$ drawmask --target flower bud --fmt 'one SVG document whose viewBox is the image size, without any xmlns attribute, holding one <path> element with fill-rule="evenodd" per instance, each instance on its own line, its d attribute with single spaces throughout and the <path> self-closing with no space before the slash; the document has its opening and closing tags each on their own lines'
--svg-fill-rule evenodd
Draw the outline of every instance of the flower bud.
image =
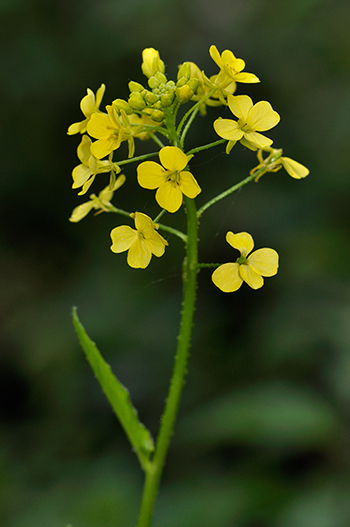
<svg viewBox="0 0 350 527">
<path fill-rule="evenodd" d="M 159 99 L 157 95 L 149 91 L 147 91 L 144 96 L 144 98 L 147 103 L 147 104 L 151 105 L 155 104 L 158 100 Z"/>
<path fill-rule="evenodd" d="M 157 122 L 160 122 L 164 120 L 165 116 L 164 112 L 163 112 L 160 110 L 154 110 L 151 115 L 151 119 Z"/>
<path fill-rule="evenodd" d="M 191 67 L 189 63 L 187 61 L 180 66 L 179 67 L 177 78 L 179 80 L 183 77 L 184 77 L 188 80 L 191 76 Z"/>
<path fill-rule="evenodd" d="M 196 91 L 200 83 L 199 79 L 195 78 L 191 78 L 188 82 L 188 85 L 190 89 L 194 92 Z"/>
<path fill-rule="evenodd" d="M 166 77 L 162 72 L 159 71 L 155 73 L 154 77 L 161 83 L 165 84 L 167 82 L 167 78 Z"/>
<path fill-rule="evenodd" d="M 154 89 L 158 87 L 161 83 L 155 76 L 149 77 L 148 84 L 151 89 Z"/>
<path fill-rule="evenodd" d="M 125 111 L 126 114 L 131 115 L 133 112 L 133 110 L 125 100 L 121 99 L 117 99 L 112 102 L 112 107 L 113 107 L 119 112 L 121 109 Z"/>
<path fill-rule="evenodd" d="M 149 78 L 154 75 L 158 71 L 163 73 L 165 71 L 165 67 L 164 62 L 160 59 L 159 52 L 153 48 L 145 48 L 142 53 L 143 62 L 141 68 L 144 75 Z"/>
<path fill-rule="evenodd" d="M 161 103 L 163 107 L 168 107 L 172 104 L 174 97 L 174 91 L 170 91 L 170 92 L 161 95 L 160 100 Z"/>
<path fill-rule="evenodd" d="M 188 79 L 188 78 L 184 76 L 180 78 L 179 79 L 176 84 L 176 87 L 180 87 L 179 88 L 183 86 L 187 83 Z"/>
<path fill-rule="evenodd" d="M 128 85 L 130 92 L 142 92 L 143 89 L 144 91 L 144 87 L 139 83 L 132 81 L 131 80 L 128 84 Z"/>
<path fill-rule="evenodd" d="M 145 108 L 146 106 L 146 104 L 140 93 L 136 92 L 132 92 L 130 96 L 128 102 L 130 107 L 135 110 L 141 110 Z"/>
<path fill-rule="evenodd" d="M 194 94 L 194 92 L 190 89 L 188 85 L 187 84 L 177 89 L 176 90 L 176 96 L 178 100 L 181 104 L 184 104 L 188 102 Z"/>
</svg>

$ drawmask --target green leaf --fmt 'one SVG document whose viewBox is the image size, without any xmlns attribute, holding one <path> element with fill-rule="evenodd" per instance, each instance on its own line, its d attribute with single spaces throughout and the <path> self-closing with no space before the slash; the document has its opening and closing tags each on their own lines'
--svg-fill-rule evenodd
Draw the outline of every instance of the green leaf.
<svg viewBox="0 0 350 527">
<path fill-rule="evenodd" d="M 122 385 L 114 375 L 110 367 L 105 361 L 101 355 L 95 344 L 88 336 L 78 317 L 76 308 L 73 308 L 73 323 L 78 337 L 87 359 L 108 400 L 112 407 L 136 453 L 143 469 L 146 470 L 149 463 L 150 454 L 154 451 L 154 443 L 149 431 L 146 428 L 139 420 L 136 410 L 132 404 L 128 390 Z"/>
</svg>

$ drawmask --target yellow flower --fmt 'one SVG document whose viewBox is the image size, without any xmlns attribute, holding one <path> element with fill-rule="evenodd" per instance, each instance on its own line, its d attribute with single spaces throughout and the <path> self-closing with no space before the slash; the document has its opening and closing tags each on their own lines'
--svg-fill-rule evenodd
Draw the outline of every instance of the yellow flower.
<svg viewBox="0 0 350 527">
<path fill-rule="evenodd" d="M 113 197 L 114 191 L 121 187 L 125 181 L 125 177 L 122 173 L 117 179 L 111 189 L 109 185 L 102 190 L 97 197 L 94 193 L 90 196 L 90 200 L 76 207 L 73 211 L 68 221 L 74 222 L 78 222 L 82 219 L 93 209 L 98 210 L 101 212 L 105 211 L 109 211 L 113 207 L 110 202 Z"/>
<path fill-rule="evenodd" d="M 257 156 L 259 161 L 259 165 L 250 172 L 251 176 L 255 172 L 264 167 L 265 171 L 259 174 L 259 176 L 254 180 L 257 181 L 265 172 L 277 172 L 283 166 L 287 172 L 290 176 L 296 179 L 300 179 L 306 177 L 309 173 L 308 168 L 296 161 L 288 157 L 282 156 L 283 150 L 281 149 L 274 149 L 269 147 L 259 150 Z M 263 151 L 267 151 L 269 155 L 264 159 L 263 156 Z"/>
<path fill-rule="evenodd" d="M 128 140 L 129 146 L 129 157 L 132 157 L 134 153 L 134 143 L 133 134 L 138 132 L 137 130 L 133 131 L 129 120 L 124 110 L 120 110 L 120 117 L 114 107 L 108 105 L 106 108 L 108 115 L 101 113 L 96 113 L 92 115 L 87 127 L 87 130 L 90 135 L 98 140 L 91 145 L 91 152 L 97 159 L 101 159 L 120 147 L 122 141 Z"/>
<path fill-rule="evenodd" d="M 165 251 L 165 246 L 169 244 L 156 230 L 160 227 L 152 221 L 148 216 L 139 212 L 131 214 L 134 219 L 136 230 L 124 225 L 114 228 L 111 232 L 112 245 L 111 250 L 115 253 L 120 253 L 128 250 L 127 262 L 130 267 L 143 269 L 147 267 L 151 260 L 152 254 L 158 257 L 162 256 Z"/>
<path fill-rule="evenodd" d="M 219 67 L 220 71 L 215 80 L 215 87 L 224 88 L 234 81 L 235 82 L 250 83 L 255 83 L 260 82 L 259 78 L 253 74 L 242 72 L 245 67 L 245 62 L 241 59 L 236 58 L 232 52 L 228 50 L 223 51 L 221 56 L 215 45 L 212 45 L 209 50 L 210 56 Z"/>
<path fill-rule="evenodd" d="M 187 156 L 183 151 L 176 147 L 172 146 L 168 146 L 161 149 L 159 153 L 159 158 L 162 165 L 152 161 L 147 161 L 140 164 L 137 169 L 137 178 L 141 187 L 149 189 L 158 189 L 155 196 L 158 203 L 161 207 L 172 213 L 177 211 L 181 207 L 183 200 L 183 194 L 188 197 L 193 199 L 202 191 L 192 174 L 188 171 L 184 170 L 192 156 Z"/>
<path fill-rule="evenodd" d="M 159 52 L 153 48 L 147 48 L 143 50 L 142 55 L 143 62 L 141 66 L 142 71 L 145 76 L 149 78 L 153 76 L 158 71 L 164 74 L 165 68 L 164 62 L 160 59 Z"/>
<path fill-rule="evenodd" d="M 77 149 L 77 155 L 81 162 L 81 164 L 75 167 L 72 172 L 73 182 L 72 188 L 76 188 L 83 187 L 81 191 L 77 195 L 81 195 L 85 194 L 95 179 L 96 174 L 108 172 L 120 173 L 120 168 L 110 160 L 101 161 L 95 158 L 91 153 L 92 140 L 86 135 L 84 135 Z"/>
<path fill-rule="evenodd" d="M 251 288 L 256 289 L 261 288 L 264 282 L 263 277 L 269 277 L 275 275 L 278 269 L 278 254 L 275 250 L 267 248 L 260 249 L 251 253 L 254 246 L 253 238 L 250 234 L 243 232 L 236 234 L 228 232 L 226 236 L 227 242 L 234 248 L 239 250 L 241 255 L 235 263 L 227 263 L 219 266 L 212 275 L 212 280 L 215 285 L 224 292 L 233 292 L 239 289 L 244 280 Z"/>
<path fill-rule="evenodd" d="M 273 110 L 269 102 L 265 101 L 260 101 L 254 105 L 250 97 L 245 95 L 235 96 L 228 94 L 228 104 L 231 111 L 238 119 L 238 121 L 219 118 L 214 123 L 214 128 L 217 134 L 224 139 L 228 139 L 228 143 L 226 149 L 227 155 L 238 140 L 245 146 L 252 150 L 269 147 L 274 141 L 257 132 L 269 130 L 277 125 L 280 120 L 279 114 Z"/>
<path fill-rule="evenodd" d="M 101 103 L 105 90 L 105 86 L 103 83 L 96 93 L 96 99 L 93 91 L 87 88 L 87 95 L 81 100 L 80 107 L 86 119 L 80 122 L 72 124 L 68 129 L 68 135 L 72 135 L 78 133 L 86 133 L 87 125 L 90 119 L 92 114 L 99 112 L 99 107 Z"/>
</svg>

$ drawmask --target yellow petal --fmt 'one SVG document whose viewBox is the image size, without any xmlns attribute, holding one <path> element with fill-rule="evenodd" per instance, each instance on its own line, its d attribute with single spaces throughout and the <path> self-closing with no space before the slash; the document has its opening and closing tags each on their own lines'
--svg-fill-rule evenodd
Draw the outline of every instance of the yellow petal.
<svg viewBox="0 0 350 527">
<path fill-rule="evenodd" d="M 230 94 L 228 96 L 228 104 L 231 111 L 235 116 L 245 122 L 247 121 L 249 111 L 250 111 L 253 106 L 253 101 L 248 95 L 234 96 Z"/>
<path fill-rule="evenodd" d="M 278 253 L 274 250 L 269 248 L 262 248 L 255 251 L 247 258 L 247 264 L 255 271 L 259 274 L 265 277 L 272 276 L 276 274 L 278 269 L 279 257 Z"/>
<path fill-rule="evenodd" d="M 171 146 L 166 146 L 160 150 L 159 155 L 159 159 L 163 166 L 171 172 L 180 171 L 186 167 L 188 163 L 188 159 L 186 155 L 182 150 L 177 147 Z"/>
<path fill-rule="evenodd" d="M 150 262 L 152 254 L 148 244 L 145 243 L 145 240 L 137 238 L 134 242 L 130 248 L 128 252 L 127 261 L 128 265 L 133 268 L 141 268 L 143 269 L 147 267 Z"/>
<path fill-rule="evenodd" d="M 222 265 L 215 270 L 212 275 L 212 281 L 218 288 L 224 292 L 233 292 L 239 289 L 242 283 L 242 279 L 239 274 L 239 265 L 236 263 L 227 263 Z"/>
<path fill-rule="evenodd" d="M 86 132 L 87 122 L 88 124 L 88 119 L 85 119 L 85 120 L 73 124 L 69 126 L 67 133 L 69 135 L 73 135 L 78 133 L 82 133 Z"/>
<path fill-rule="evenodd" d="M 142 213 L 138 212 L 136 212 L 134 216 L 135 226 L 138 231 L 142 233 L 145 238 L 150 238 L 153 236 L 154 232 L 154 226 L 153 222 L 150 217 Z"/>
<path fill-rule="evenodd" d="M 234 248 L 239 250 L 243 256 L 247 256 L 252 250 L 254 246 L 254 242 L 252 237 L 249 233 L 243 232 L 235 234 L 233 232 L 229 231 L 226 236 L 226 241 Z"/>
<path fill-rule="evenodd" d="M 231 141 L 236 141 L 240 140 L 243 136 L 244 132 L 240 128 L 237 122 L 229 119 L 218 118 L 218 119 L 214 121 L 213 125 L 215 130 L 218 135 L 224 139 L 227 139 Z"/>
<path fill-rule="evenodd" d="M 166 210 L 171 213 L 175 212 L 181 207 L 183 199 L 183 195 L 177 184 L 174 186 L 173 182 L 169 181 L 162 184 L 157 191 L 155 196 L 156 200 L 160 206 Z"/>
<path fill-rule="evenodd" d="M 137 178 L 138 182 L 141 187 L 149 189 L 153 189 L 157 188 L 165 182 L 167 177 L 168 172 L 160 165 L 153 161 L 146 161 L 137 166 Z"/>
<path fill-rule="evenodd" d="M 235 75 L 234 78 L 236 82 L 249 83 L 256 83 L 260 82 L 260 80 L 256 75 L 251 73 L 242 72 Z"/>
<path fill-rule="evenodd" d="M 266 101 L 260 101 L 254 105 L 249 112 L 248 119 L 248 126 L 254 130 L 261 131 L 265 131 L 270 129 L 277 125 L 280 120 L 280 117 L 278 113 L 272 109 L 272 107 L 270 103 Z"/>
<path fill-rule="evenodd" d="M 116 138 L 112 136 L 111 138 L 105 139 L 100 139 L 91 144 L 91 151 L 92 155 L 98 159 L 100 159 L 110 154 L 114 150 L 118 149 L 121 143 L 120 138 Z"/>
<path fill-rule="evenodd" d="M 269 147 L 273 142 L 272 140 L 261 134 L 257 132 L 246 132 L 245 131 L 244 136 L 241 140 L 241 143 L 245 146 L 251 149 L 251 150 L 262 149 Z"/>
<path fill-rule="evenodd" d="M 221 68 L 223 67 L 223 62 L 222 60 L 219 52 L 215 45 L 211 45 L 209 49 L 209 53 L 211 57 L 217 65 Z"/>
<path fill-rule="evenodd" d="M 306 177 L 309 173 L 309 170 L 304 166 L 298 162 L 290 158 L 286 157 L 281 157 L 281 161 L 283 165 L 283 166 L 289 175 L 294 178 L 299 179 Z"/>
<path fill-rule="evenodd" d="M 239 273 L 241 277 L 250 287 L 254 289 L 258 289 L 262 287 L 264 283 L 262 276 L 255 272 L 249 265 L 243 264 L 239 266 Z"/>
<path fill-rule="evenodd" d="M 96 95 L 96 100 L 95 107 L 96 105 L 96 110 L 98 110 L 102 100 L 103 96 L 105 92 L 106 86 L 103 84 L 101 84 L 100 88 L 97 90 Z"/>
<path fill-rule="evenodd" d="M 108 115 L 100 113 L 93 113 L 88 123 L 87 128 L 89 135 L 97 139 L 107 139 L 112 133 L 111 121 Z"/>
<path fill-rule="evenodd" d="M 110 234 L 112 240 L 112 244 L 111 248 L 112 252 L 119 253 L 129 249 L 135 240 L 138 236 L 138 232 L 130 227 L 128 226 L 120 226 L 113 229 Z"/>
<path fill-rule="evenodd" d="M 169 245 L 166 241 L 160 234 L 155 231 L 154 230 L 153 236 L 145 241 L 145 242 L 151 251 L 155 256 L 159 257 L 163 255 L 165 251 L 165 245 Z"/>
<path fill-rule="evenodd" d="M 72 172 L 73 182 L 72 188 L 78 188 L 82 186 L 90 177 L 93 173 L 90 169 L 90 168 L 82 164 L 81 164 L 74 168 Z"/>
<path fill-rule="evenodd" d="M 95 178 L 95 175 L 93 175 L 83 184 L 82 189 L 78 194 L 79 195 L 84 195 L 90 187 L 92 184 Z"/>
<path fill-rule="evenodd" d="M 89 201 L 78 206 L 74 209 L 69 220 L 69 221 L 74 222 L 78 222 L 82 219 L 94 208 L 94 204 L 93 201 Z"/>
<path fill-rule="evenodd" d="M 89 165 L 89 159 L 91 155 L 91 151 L 90 149 L 92 142 L 90 138 L 86 135 L 83 135 L 81 142 L 78 147 L 77 149 L 77 153 L 78 157 L 83 164 L 87 166 Z"/>
<path fill-rule="evenodd" d="M 232 51 L 228 50 L 224 50 L 221 56 L 225 69 L 227 73 L 230 73 L 230 76 L 235 76 L 236 73 L 240 72 L 244 69 L 245 65 L 245 63 L 243 59 L 236 58 L 232 52 Z"/>
<path fill-rule="evenodd" d="M 201 191 L 201 189 L 193 175 L 190 172 L 186 171 L 182 171 L 180 174 L 180 188 L 183 194 L 192 199 L 196 197 Z"/>
<path fill-rule="evenodd" d="M 87 95 L 81 100 L 80 107 L 82 112 L 86 117 L 90 117 L 91 114 L 96 111 L 95 108 L 96 108 L 95 103 L 95 96 L 91 89 L 87 89 Z"/>
</svg>

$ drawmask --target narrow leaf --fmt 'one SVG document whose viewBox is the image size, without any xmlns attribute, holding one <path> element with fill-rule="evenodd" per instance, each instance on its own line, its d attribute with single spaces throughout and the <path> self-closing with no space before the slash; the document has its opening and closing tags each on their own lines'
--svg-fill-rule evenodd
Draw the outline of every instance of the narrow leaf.
<svg viewBox="0 0 350 527">
<path fill-rule="evenodd" d="M 108 400 L 112 407 L 136 453 L 143 469 L 146 470 L 150 455 L 154 449 L 153 440 L 149 432 L 143 424 L 139 421 L 136 409 L 132 404 L 128 390 L 122 385 L 114 375 L 110 367 L 105 361 L 101 355 L 94 342 L 90 339 L 80 321 L 77 314 L 76 308 L 73 308 L 73 323 L 78 337 L 87 359 Z"/>
</svg>

